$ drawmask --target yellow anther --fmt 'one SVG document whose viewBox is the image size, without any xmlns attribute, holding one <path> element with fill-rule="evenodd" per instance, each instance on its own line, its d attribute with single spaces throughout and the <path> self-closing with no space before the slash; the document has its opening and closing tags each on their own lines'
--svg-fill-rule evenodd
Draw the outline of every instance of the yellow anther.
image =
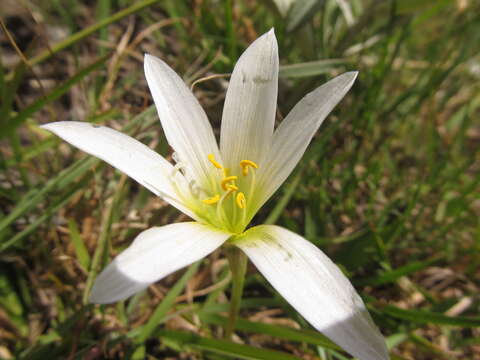
<svg viewBox="0 0 480 360">
<path fill-rule="evenodd" d="M 230 174 L 230 170 L 229 168 L 225 168 L 224 166 L 223 171 L 224 177 L 228 177 Z"/>
<path fill-rule="evenodd" d="M 211 205 L 217 203 L 220 199 L 220 195 L 216 194 L 218 195 L 213 196 L 213 197 L 202 200 L 202 202 L 208 205 Z"/>
<path fill-rule="evenodd" d="M 222 165 L 215 160 L 214 154 L 210 154 L 207 156 L 209 161 L 218 169 L 222 169 Z"/>
<path fill-rule="evenodd" d="M 229 190 L 234 191 L 238 191 L 239 188 L 237 186 L 230 184 L 226 184 L 226 188 Z"/>
<path fill-rule="evenodd" d="M 241 209 L 244 209 L 246 205 L 246 200 L 245 196 L 243 192 L 239 192 L 236 196 L 236 202 L 237 206 Z"/>
<path fill-rule="evenodd" d="M 258 169 L 258 165 L 254 162 L 250 160 L 241 160 L 240 162 L 240 166 L 242 169 L 242 174 L 245 176 L 249 175 L 248 174 L 248 168 L 251 167 L 257 169 Z"/>
<path fill-rule="evenodd" d="M 221 180 L 221 184 L 222 188 L 226 191 L 228 190 L 227 188 L 227 184 L 238 179 L 238 177 L 236 176 L 228 176 Z"/>
</svg>

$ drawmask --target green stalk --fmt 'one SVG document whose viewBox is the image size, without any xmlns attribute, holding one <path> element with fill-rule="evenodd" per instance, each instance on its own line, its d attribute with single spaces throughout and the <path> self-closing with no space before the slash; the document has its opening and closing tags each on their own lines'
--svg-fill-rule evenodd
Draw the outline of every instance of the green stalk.
<svg viewBox="0 0 480 360">
<path fill-rule="evenodd" d="M 226 253 L 229 263 L 232 276 L 232 286 L 228 321 L 225 330 L 225 338 L 230 339 L 235 328 L 235 324 L 237 319 L 242 297 L 244 285 L 247 262 L 247 256 L 238 248 L 231 246 L 226 249 Z"/>
</svg>

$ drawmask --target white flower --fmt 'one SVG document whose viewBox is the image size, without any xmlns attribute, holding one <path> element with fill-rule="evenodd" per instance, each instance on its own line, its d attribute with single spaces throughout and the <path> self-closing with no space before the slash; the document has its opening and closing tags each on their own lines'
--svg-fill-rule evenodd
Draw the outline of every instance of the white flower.
<svg viewBox="0 0 480 360">
<path fill-rule="evenodd" d="M 272 30 L 256 40 L 239 59 L 232 74 L 224 106 L 219 149 L 205 113 L 191 92 L 176 73 L 161 60 L 150 55 L 145 55 L 145 72 L 167 140 L 175 152 L 175 166 L 143 144 L 110 128 L 72 121 L 51 123 L 43 126 L 70 143 L 116 167 L 196 221 L 151 228 L 138 235 L 131 246 L 119 255 L 96 279 L 90 300 L 95 303 L 111 303 L 128 297 L 171 273 L 204 257 L 226 242 L 241 249 L 274 287 L 312 325 L 350 353 L 362 360 L 388 360 L 388 353 L 383 338 L 372 321 L 363 302 L 343 273 L 324 253 L 302 237 L 278 226 L 263 225 L 245 229 L 258 210 L 286 179 L 300 159 L 313 136 L 325 118 L 351 87 L 356 77 L 356 72 L 343 73 L 304 97 L 274 131 L 279 64 L 276 38 Z"/>
</svg>

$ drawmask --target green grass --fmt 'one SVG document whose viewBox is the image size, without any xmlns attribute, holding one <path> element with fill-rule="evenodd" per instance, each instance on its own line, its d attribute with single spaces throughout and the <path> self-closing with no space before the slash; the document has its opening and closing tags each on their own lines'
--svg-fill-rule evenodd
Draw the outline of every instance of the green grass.
<svg viewBox="0 0 480 360">
<path fill-rule="evenodd" d="M 130 179 L 39 128 L 42 123 L 59 120 L 76 120 L 107 124 L 133 136 L 165 155 L 170 154 L 144 80 L 142 58 L 144 51 L 162 57 L 190 83 L 204 76 L 230 72 L 238 56 L 257 36 L 275 27 L 280 54 L 279 114 L 284 116 L 303 95 L 343 71 L 360 70 L 355 86 L 322 126 L 295 172 L 255 218 L 254 223 L 276 223 L 297 232 L 319 246 L 344 269 L 364 299 L 391 348 L 392 359 L 471 359 L 478 358 L 480 234 L 480 151 L 480 6 L 474 0 L 372 1 L 298 1 L 284 18 L 270 1 L 155 1 L 103 0 L 92 6 L 72 1 L 56 1 L 2 12 L 0 79 L 0 359 L 166 358 L 225 359 L 347 359 L 344 352 L 310 327 L 250 266 L 237 329 L 237 343 L 222 340 L 230 278 L 224 254 L 219 253 L 171 276 L 125 302 L 107 306 L 87 305 L 86 298 L 96 274 L 143 229 L 187 219 Z M 197 84 L 194 91 L 218 131 L 227 79 L 218 78 Z"/>
</svg>

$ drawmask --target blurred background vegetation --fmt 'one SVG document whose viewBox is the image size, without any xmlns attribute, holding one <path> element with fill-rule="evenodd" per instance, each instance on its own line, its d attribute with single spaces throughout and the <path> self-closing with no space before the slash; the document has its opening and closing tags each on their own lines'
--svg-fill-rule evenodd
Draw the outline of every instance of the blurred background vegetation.
<svg viewBox="0 0 480 360">
<path fill-rule="evenodd" d="M 177 272 L 130 300 L 107 306 L 87 305 L 85 300 L 96 274 L 144 228 L 187 219 L 129 178 L 39 128 L 42 123 L 61 120 L 77 120 L 105 124 L 128 133 L 166 156 L 171 153 L 160 128 L 143 73 L 143 53 L 148 52 L 163 58 L 189 83 L 207 76 L 230 73 L 238 56 L 254 39 L 274 26 L 279 43 L 281 70 L 278 115 L 280 121 L 303 95 L 347 69 L 361 71 L 357 83 L 321 128 L 295 172 L 253 221 L 278 223 L 303 235 L 322 249 L 349 275 L 385 336 L 394 359 L 480 359 L 479 305 L 480 223 L 479 149 L 480 137 L 480 3 L 476 0 L 223 0 L 131 0 L 65 1 L 1 0 L 0 8 L 0 355 L 1 359 L 348 359 L 347 355 L 310 327 L 250 266 L 235 341 L 221 340 L 229 291 L 230 274 L 221 250 L 185 271 Z M 195 84 L 194 91 L 218 132 L 228 75 Z"/>
</svg>

